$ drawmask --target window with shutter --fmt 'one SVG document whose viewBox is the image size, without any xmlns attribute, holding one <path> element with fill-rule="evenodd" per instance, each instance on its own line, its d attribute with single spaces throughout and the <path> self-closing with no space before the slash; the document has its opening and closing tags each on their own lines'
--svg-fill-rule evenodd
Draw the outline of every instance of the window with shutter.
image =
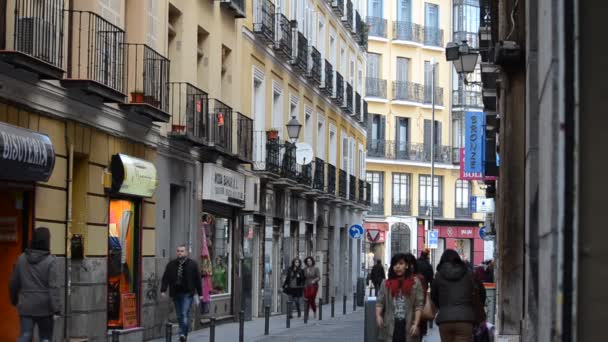
<svg viewBox="0 0 608 342">
<path fill-rule="evenodd" d="M 411 22 L 411 0 L 398 0 L 397 3 L 397 21 L 404 22 Z"/>
<path fill-rule="evenodd" d="M 409 81 L 409 62 L 410 62 L 409 58 L 399 57 L 397 57 L 397 66 L 396 70 L 397 74 L 396 76 L 396 80 L 400 82 L 405 82 Z"/>
</svg>

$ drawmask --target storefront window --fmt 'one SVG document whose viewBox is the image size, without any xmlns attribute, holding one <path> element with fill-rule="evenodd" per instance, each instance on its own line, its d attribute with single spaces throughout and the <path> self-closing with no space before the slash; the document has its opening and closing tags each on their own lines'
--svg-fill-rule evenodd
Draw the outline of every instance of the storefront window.
<svg viewBox="0 0 608 342">
<path fill-rule="evenodd" d="M 209 251 L 209 256 L 212 263 L 212 282 L 211 295 L 217 295 L 230 293 L 231 279 L 230 261 L 231 243 L 231 224 L 229 219 L 206 213 L 203 216 L 204 227 Z"/>
<path fill-rule="evenodd" d="M 129 328 L 138 326 L 139 322 L 138 311 L 138 286 L 139 252 L 138 240 L 139 233 L 138 224 L 139 220 L 136 203 L 129 200 L 111 200 L 109 214 L 108 257 L 108 326 L 115 328 Z"/>
</svg>

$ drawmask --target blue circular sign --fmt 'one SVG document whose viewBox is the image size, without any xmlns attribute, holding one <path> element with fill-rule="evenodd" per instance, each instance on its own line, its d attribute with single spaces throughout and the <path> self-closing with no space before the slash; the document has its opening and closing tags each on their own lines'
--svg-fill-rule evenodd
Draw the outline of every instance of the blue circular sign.
<svg viewBox="0 0 608 342">
<path fill-rule="evenodd" d="M 357 224 L 353 224 L 349 229 L 349 234 L 351 238 L 355 239 L 359 239 L 363 238 L 364 234 L 364 229 L 361 225 Z"/>
<path fill-rule="evenodd" d="M 485 241 L 490 241 L 494 239 L 494 236 L 492 235 L 488 235 L 487 232 L 487 228 L 484 226 L 482 226 L 479 230 L 479 232 L 480 238 L 484 240 Z"/>
</svg>

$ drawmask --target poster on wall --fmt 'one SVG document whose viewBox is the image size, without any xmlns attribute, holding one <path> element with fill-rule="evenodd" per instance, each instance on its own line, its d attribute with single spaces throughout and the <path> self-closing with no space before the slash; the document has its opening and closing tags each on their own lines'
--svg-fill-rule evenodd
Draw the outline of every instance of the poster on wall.
<svg viewBox="0 0 608 342">
<path fill-rule="evenodd" d="M 122 313 L 123 329 L 127 329 L 137 327 L 138 323 L 137 316 L 137 299 L 135 293 L 124 293 L 121 295 Z"/>
</svg>

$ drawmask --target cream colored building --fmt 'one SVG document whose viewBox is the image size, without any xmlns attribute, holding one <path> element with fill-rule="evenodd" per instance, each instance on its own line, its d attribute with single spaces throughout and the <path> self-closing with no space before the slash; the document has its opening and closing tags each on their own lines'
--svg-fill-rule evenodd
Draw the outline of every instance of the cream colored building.
<svg viewBox="0 0 608 342">
<path fill-rule="evenodd" d="M 472 214 L 469 197 L 480 193 L 479 185 L 475 182 L 459 180 L 459 151 L 457 147 L 452 121 L 452 66 L 445 61 L 444 47 L 452 35 L 452 2 L 440 0 L 400 0 L 394 1 L 368 0 L 369 47 L 367 63 L 366 100 L 369 104 L 369 115 L 367 119 L 367 179 L 371 184 L 371 209 L 365 218 L 372 235 L 368 237 L 368 247 L 388 265 L 392 255 L 398 252 L 410 252 L 417 254 L 428 245 L 425 230 L 429 228 L 430 206 L 434 207 L 435 225 L 439 230 L 438 255 L 445 247 L 457 249 L 463 256 L 472 261 L 483 257 L 483 244 L 475 230 L 481 223 L 479 214 Z M 434 128 L 436 181 L 431 186 L 431 135 Z M 432 122 L 433 68 L 435 60 L 435 123 Z"/>
</svg>

